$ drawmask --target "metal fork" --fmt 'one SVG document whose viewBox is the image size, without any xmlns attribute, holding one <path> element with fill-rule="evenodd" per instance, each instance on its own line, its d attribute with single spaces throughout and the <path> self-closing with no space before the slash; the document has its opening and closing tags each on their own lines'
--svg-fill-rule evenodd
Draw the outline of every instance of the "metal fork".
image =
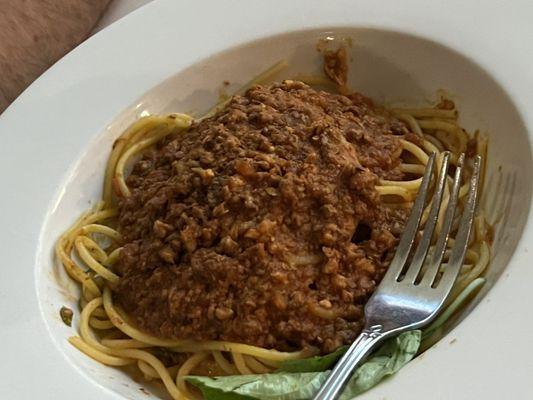
<svg viewBox="0 0 533 400">
<path fill-rule="evenodd" d="M 455 172 L 448 205 L 443 218 L 441 230 L 436 240 L 434 253 L 426 265 L 425 271 L 421 274 L 435 230 L 447 177 L 450 153 L 446 152 L 443 156 L 439 174 L 437 178 L 431 206 L 421 238 L 410 262 L 407 263 L 423 215 L 433 173 L 436 156 L 434 152 L 429 158 L 419 191 L 399 243 L 394 257 L 382 281 L 365 306 L 365 327 L 334 368 L 314 398 L 314 400 L 332 400 L 338 397 L 355 367 L 382 341 L 406 331 L 421 328 L 431 322 L 443 307 L 463 263 L 475 214 L 481 159 L 478 155 L 475 159 L 468 193 L 450 257 L 443 273 L 439 274 L 441 264 L 456 211 L 464 166 L 464 153 L 459 157 Z"/>
</svg>

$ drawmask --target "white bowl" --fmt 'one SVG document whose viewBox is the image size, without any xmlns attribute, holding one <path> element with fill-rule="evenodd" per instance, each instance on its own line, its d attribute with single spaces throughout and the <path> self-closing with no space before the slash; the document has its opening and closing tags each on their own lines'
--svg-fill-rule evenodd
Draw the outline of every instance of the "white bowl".
<svg viewBox="0 0 533 400">
<path fill-rule="evenodd" d="M 479 35 L 479 29 L 469 23 L 474 11 L 484 23 L 499 21 L 495 5 L 477 10 L 473 2 L 448 2 L 445 8 L 415 0 L 407 12 L 403 5 L 377 1 L 354 9 L 351 2 L 337 1 L 334 8 L 319 2 L 296 0 L 289 4 L 260 2 L 216 3 L 188 3 L 186 8 L 171 1 L 158 2 L 142 9 L 99 34 L 56 65 L 0 117 L 4 146 L 0 148 L 0 170 L 10 189 L 0 199 L 4 231 L 0 231 L 5 264 L 0 273 L 0 293 L 4 305 L 0 311 L 1 332 L 7 362 L 0 364 L 0 375 L 9 383 L 0 389 L 1 398 L 83 399 L 106 398 L 145 399 L 140 385 L 119 370 L 102 366 L 74 349 L 66 339 L 76 333 L 61 322 L 58 311 L 64 304 L 76 309 L 77 286 L 67 280 L 52 258 L 52 248 L 59 235 L 79 214 L 99 198 L 104 165 L 114 138 L 143 112 L 158 113 L 204 111 L 217 100 L 222 81 L 230 80 L 232 90 L 283 57 L 291 64 L 277 79 L 320 70 L 320 56 L 314 48 L 319 37 L 352 37 L 350 86 L 381 102 L 418 104 L 435 99 L 437 90 L 443 89 L 452 96 L 461 112 L 461 123 L 469 129 L 478 128 L 489 137 L 488 171 L 483 202 L 491 221 L 498 220 L 492 260 L 486 285 L 462 315 L 465 319 L 442 341 L 390 379 L 359 398 L 380 398 L 408 399 L 443 398 L 466 399 L 475 398 L 498 399 L 507 394 L 522 399 L 529 390 L 527 378 L 533 371 L 533 350 L 515 345 L 510 338 L 525 341 L 533 323 L 525 318 L 533 294 L 528 288 L 533 271 L 526 268 L 528 241 L 533 237 L 529 216 L 532 194 L 532 155 L 530 146 L 533 99 L 531 79 L 526 75 L 533 56 L 519 51 L 524 33 L 507 21 L 505 41 L 495 29 Z M 484 44 L 487 39 L 499 52 L 493 55 Z M 441 11 L 449 7 L 457 12 L 451 16 Z M 382 10 L 396 13 L 392 20 Z M 516 14 L 515 21 L 528 20 Z"/>
<path fill-rule="evenodd" d="M 461 113 L 461 124 L 472 130 L 478 128 L 489 137 L 489 147 L 486 194 L 482 202 L 487 211 L 489 222 L 497 222 L 493 251 L 494 256 L 487 277 L 487 284 L 462 315 L 466 316 L 502 273 L 520 238 L 529 211 L 532 185 L 532 162 L 526 130 L 518 112 L 507 94 L 483 69 L 467 58 L 442 45 L 417 37 L 396 32 L 361 28 L 333 28 L 299 31 L 270 37 L 225 50 L 193 65 L 169 78 L 143 95 L 124 111 L 100 134 L 94 138 L 72 167 L 58 199 L 53 201 L 51 211 L 41 234 L 42 267 L 38 278 L 39 298 L 52 336 L 62 350 L 89 377 L 128 398 L 142 399 L 144 395 L 138 389 L 138 385 L 121 371 L 103 367 L 79 352 L 66 342 L 72 331 L 57 318 L 57 310 L 64 304 L 76 310 L 77 287 L 68 280 L 59 265 L 53 266 L 50 250 L 58 236 L 84 210 L 101 197 L 101 184 L 107 158 L 114 140 L 125 127 L 144 114 L 161 114 L 184 111 L 194 113 L 209 109 L 217 101 L 223 81 L 227 80 L 233 84 L 227 90 L 236 89 L 274 63 L 282 59 L 288 60 L 290 67 L 274 78 L 281 79 L 297 76 L 321 73 L 322 55 L 316 49 L 317 40 L 327 38 L 351 38 L 350 85 L 380 102 L 424 105 L 436 98 L 438 90 L 443 89 L 455 100 Z M 512 132 L 512 140 L 506 135 L 501 132 Z M 501 186 L 503 190 L 490 190 Z"/>
</svg>

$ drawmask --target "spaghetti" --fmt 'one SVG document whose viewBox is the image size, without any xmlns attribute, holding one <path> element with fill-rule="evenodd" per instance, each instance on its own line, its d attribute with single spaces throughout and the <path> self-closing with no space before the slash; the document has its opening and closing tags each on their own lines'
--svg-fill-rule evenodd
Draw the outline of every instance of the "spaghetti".
<svg viewBox="0 0 533 400">
<path fill-rule="evenodd" d="M 114 268 L 119 259 L 123 235 L 116 229 L 117 210 L 115 198 L 117 194 L 125 198 L 131 195 L 126 179 L 128 167 L 139 154 L 168 137 L 186 131 L 191 125 L 192 117 L 182 114 L 172 114 L 166 117 L 152 116 L 141 118 L 125 131 L 114 143 L 105 172 L 103 198 L 94 209 L 83 214 L 59 239 L 56 246 L 56 254 L 69 276 L 81 286 L 80 304 L 79 335 L 69 338 L 70 343 L 89 356 L 105 365 L 116 366 L 136 365 L 146 379 L 160 379 L 173 399 L 195 398 L 196 394 L 186 385 L 184 377 L 192 373 L 204 373 L 206 364 L 210 365 L 208 373 L 222 375 L 267 373 L 276 370 L 283 361 L 305 358 L 314 354 L 311 348 L 294 352 L 284 352 L 245 344 L 222 341 L 165 340 L 148 334 L 136 328 L 122 309 L 113 302 L 112 290 L 120 278 Z M 446 101 L 445 108 L 414 108 L 392 109 L 391 113 L 404 122 L 419 138 L 418 144 L 407 140 L 401 140 L 402 162 L 399 169 L 410 178 L 400 181 L 382 179 L 375 188 L 386 205 L 392 209 L 404 208 L 409 209 L 417 194 L 429 155 L 437 152 L 437 164 L 441 164 L 444 151 L 451 152 L 451 163 L 456 164 L 460 153 L 467 152 L 486 155 L 486 141 L 477 133 L 474 142 L 457 122 L 457 110 Z M 450 309 L 455 310 L 458 303 L 462 303 L 467 293 L 480 285 L 480 279 L 490 261 L 489 230 L 482 213 L 478 213 L 474 231 L 464 264 L 450 298 Z M 183 362 L 167 366 L 158 355 L 160 349 L 173 354 L 184 354 Z M 446 210 L 452 179 L 451 174 L 447 181 L 441 215 Z M 447 317 L 446 310 L 426 336 L 431 336 Z M 465 183 L 460 192 L 460 204 L 464 199 L 469 187 Z M 424 223 L 429 211 L 429 204 L 421 222 Z M 442 268 L 446 269 L 447 251 Z M 326 308 L 316 312 L 323 313 L 329 314 Z M 447 246 L 454 246 L 452 238 Z M 222 107 L 216 106 L 210 114 Z M 271 69 L 278 70 L 277 64 Z"/>
</svg>

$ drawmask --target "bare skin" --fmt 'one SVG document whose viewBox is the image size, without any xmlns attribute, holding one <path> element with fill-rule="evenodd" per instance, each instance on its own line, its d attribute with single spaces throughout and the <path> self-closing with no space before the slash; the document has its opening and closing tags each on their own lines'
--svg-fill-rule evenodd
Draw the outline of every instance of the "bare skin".
<svg viewBox="0 0 533 400">
<path fill-rule="evenodd" d="M 93 28 L 111 0 L 0 0 L 0 113 L 32 82 L 56 61 L 73 48 L 87 38 Z"/>
</svg>

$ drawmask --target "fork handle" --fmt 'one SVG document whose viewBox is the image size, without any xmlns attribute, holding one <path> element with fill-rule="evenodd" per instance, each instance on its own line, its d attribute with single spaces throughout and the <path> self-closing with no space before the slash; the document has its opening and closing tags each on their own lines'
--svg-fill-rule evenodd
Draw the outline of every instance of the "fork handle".
<svg viewBox="0 0 533 400">
<path fill-rule="evenodd" d="M 375 325 L 368 328 L 365 328 L 352 344 L 342 358 L 337 363 L 320 389 L 312 400 L 333 400 L 338 398 L 356 366 L 364 359 L 377 344 L 383 340 L 384 336 L 382 332 L 383 327 L 380 325 Z"/>
</svg>

